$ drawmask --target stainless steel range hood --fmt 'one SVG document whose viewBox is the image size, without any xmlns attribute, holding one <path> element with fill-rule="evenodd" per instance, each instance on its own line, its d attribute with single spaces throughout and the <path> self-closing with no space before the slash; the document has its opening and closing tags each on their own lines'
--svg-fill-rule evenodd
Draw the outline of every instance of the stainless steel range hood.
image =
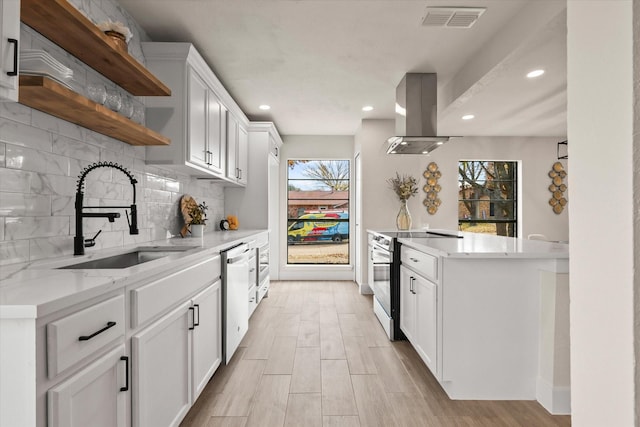
<svg viewBox="0 0 640 427">
<path fill-rule="evenodd" d="M 387 154 L 427 154 L 450 139 L 449 137 L 437 136 L 437 75 L 433 73 L 407 73 L 396 88 L 396 136 L 391 137 L 387 140 L 388 144 Z"/>
</svg>

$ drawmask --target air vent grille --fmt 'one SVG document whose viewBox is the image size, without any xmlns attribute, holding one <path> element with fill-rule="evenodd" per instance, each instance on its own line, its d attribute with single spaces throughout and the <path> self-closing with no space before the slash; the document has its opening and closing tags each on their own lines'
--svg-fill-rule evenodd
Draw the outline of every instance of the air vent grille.
<svg viewBox="0 0 640 427">
<path fill-rule="evenodd" d="M 422 22 L 422 26 L 433 27 L 456 28 L 468 28 L 472 27 L 481 15 L 485 12 L 486 8 L 450 7 L 427 7 Z"/>
</svg>

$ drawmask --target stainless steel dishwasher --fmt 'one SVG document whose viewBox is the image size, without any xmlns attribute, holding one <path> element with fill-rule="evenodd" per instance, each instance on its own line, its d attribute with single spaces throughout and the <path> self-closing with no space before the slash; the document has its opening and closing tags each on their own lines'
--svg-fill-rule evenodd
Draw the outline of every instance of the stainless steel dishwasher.
<svg viewBox="0 0 640 427">
<path fill-rule="evenodd" d="M 248 329 L 249 308 L 247 301 L 247 291 L 249 283 L 250 258 L 254 252 L 246 242 L 222 251 L 221 252 L 223 279 L 222 295 L 223 301 L 222 307 L 223 339 L 222 351 L 224 364 L 227 364 L 230 360 Z"/>
</svg>

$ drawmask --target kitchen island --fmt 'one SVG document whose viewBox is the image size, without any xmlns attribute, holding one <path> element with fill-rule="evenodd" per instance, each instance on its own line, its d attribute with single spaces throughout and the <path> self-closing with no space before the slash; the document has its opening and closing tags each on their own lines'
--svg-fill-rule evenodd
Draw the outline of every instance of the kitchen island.
<svg viewBox="0 0 640 427">
<path fill-rule="evenodd" d="M 401 245 L 400 306 L 400 322 L 402 330 L 451 399 L 537 400 L 552 414 L 570 413 L 569 366 L 568 279 L 569 253 L 567 244 L 460 232 L 458 238 L 416 233 L 411 237 L 398 239 Z M 459 234 L 442 230 L 446 234 Z"/>
</svg>

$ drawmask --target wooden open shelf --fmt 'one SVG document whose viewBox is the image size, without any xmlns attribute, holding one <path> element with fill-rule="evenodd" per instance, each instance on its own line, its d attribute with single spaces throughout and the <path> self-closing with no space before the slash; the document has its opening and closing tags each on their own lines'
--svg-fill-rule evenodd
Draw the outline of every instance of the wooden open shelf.
<svg viewBox="0 0 640 427">
<path fill-rule="evenodd" d="M 25 105 L 87 128 L 97 132 L 117 139 L 132 145 L 170 145 L 170 139 L 128 119 L 102 105 L 98 104 L 50 79 L 42 76 L 26 76 L 20 76 L 19 102 Z"/>
<path fill-rule="evenodd" d="M 94 69 L 132 94 L 138 96 L 170 96 L 171 90 L 152 74 L 141 64 L 127 52 L 117 49 L 116 44 L 85 16 L 66 0 L 21 0 L 21 21 L 33 28 Z"/>
</svg>

